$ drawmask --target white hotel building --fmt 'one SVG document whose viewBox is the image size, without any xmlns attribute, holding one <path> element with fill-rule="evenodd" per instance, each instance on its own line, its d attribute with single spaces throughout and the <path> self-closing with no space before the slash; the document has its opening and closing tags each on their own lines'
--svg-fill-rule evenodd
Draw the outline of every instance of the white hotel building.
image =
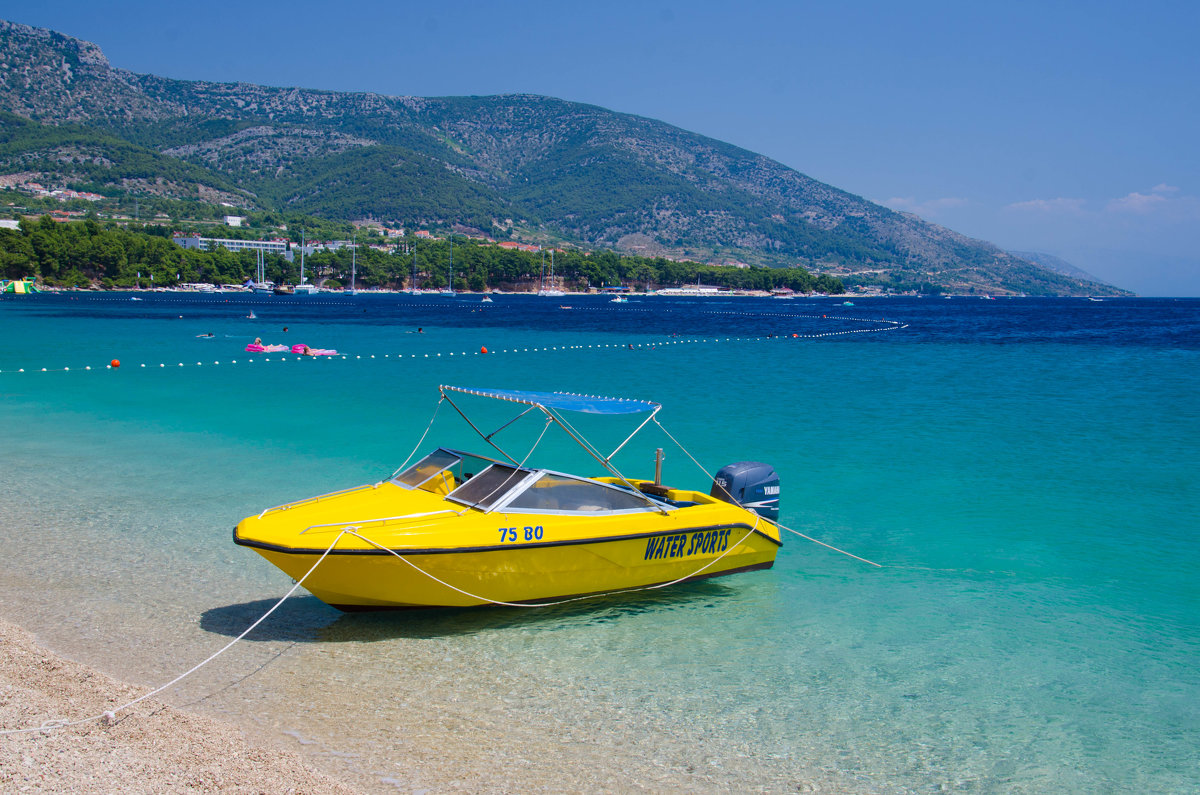
<svg viewBox="0 0 1200 795">
<path fill-rule="evenodd" d="M 219 246 L 226 248 L 229 252 L 236 252 L 244 250 L 259 250 L 267 253 L 280 254 L 290 261 L 292 257 L 289 241 L 280 239 L 266 240 L 246 240 L 211 238 L 196 236 L 175 236 L 173 241 L 182 247 L 207 251 Z"/>
</svg>

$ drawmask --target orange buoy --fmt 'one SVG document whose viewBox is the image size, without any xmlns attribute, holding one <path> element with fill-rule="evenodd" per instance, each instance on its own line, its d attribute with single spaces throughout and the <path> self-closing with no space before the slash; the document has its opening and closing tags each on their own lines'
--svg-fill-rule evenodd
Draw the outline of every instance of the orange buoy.
<svg viewBox="0 0 1200 795">
<path fill-rule="evenodd" d="M 120 361 L 117 359 L 113 359 L 109 365 L 113 368 L 119 368 L 120 366 Z"/>
<path fill-rule="evenodd" d="M 488 353 L 486 346 L 482 346 L 480 351 L 483 355 Z"/>
</svg>

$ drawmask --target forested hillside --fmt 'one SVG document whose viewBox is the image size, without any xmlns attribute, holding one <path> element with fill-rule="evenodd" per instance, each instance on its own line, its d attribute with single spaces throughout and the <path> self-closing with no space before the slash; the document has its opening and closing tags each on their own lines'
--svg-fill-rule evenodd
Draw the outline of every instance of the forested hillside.
<svg viewBox="0 0 1200 795">
<path fill-rule="evenodd" d="M 994 247 L 823 184 L 768 158 L 658 121 L 558 99 L 528 95 L 426 98 L 172 80 L 113 68 L 96 45 L 48 31 L 0 21 L 0 108 L 24 119 L 61 129 L 63 137 L 14 125 L 0 168 L 58 185 L 90 185 L 96 192 L 165 197 L 253 210 L 302 212 L 333 219 L 373 219 L 407 227 L 468 228 L 496 237 L 720 264 L 796 266 L 839 276 L 849 284 L 873 284 L 885 289 L 939 288 L 959 292 L 1058 294 L 1103 292 L 1106 288 L 1046 270 Z"/>
</svg>

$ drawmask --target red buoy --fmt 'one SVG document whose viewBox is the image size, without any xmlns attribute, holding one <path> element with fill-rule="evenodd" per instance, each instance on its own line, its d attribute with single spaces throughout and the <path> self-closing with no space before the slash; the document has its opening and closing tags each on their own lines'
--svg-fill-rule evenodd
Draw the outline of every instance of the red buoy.
<svg viewBox="0 0 1200 795">
<path fill-rule="evenodd" d="M 120 366 L 120 361 L 117 359 L 113 359 L 109 365 L 113 368 L 119 368 Z"/>
<path fill-rule="evenodd" d="M 481 353 L 483 354 L 487 354 L 488 352 L 486 346 L 482 346 L 484 347 L 481 347 Z"/>
</svg>

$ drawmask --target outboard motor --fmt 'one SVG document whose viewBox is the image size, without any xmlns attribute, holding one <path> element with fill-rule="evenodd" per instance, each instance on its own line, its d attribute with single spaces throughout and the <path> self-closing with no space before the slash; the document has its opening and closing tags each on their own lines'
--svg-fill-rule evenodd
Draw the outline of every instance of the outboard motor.
<svg viewBox="0 0 1200 795">
<path fill-rule="evenodd" d="M 716 474 L 710 496 L 738 504 L 772 521 L 777 521 L 779 513 L 779 478 L 773 467 L 765 463 L 750 461 L 745 461 L 726 465 Z"/>
</svg>

